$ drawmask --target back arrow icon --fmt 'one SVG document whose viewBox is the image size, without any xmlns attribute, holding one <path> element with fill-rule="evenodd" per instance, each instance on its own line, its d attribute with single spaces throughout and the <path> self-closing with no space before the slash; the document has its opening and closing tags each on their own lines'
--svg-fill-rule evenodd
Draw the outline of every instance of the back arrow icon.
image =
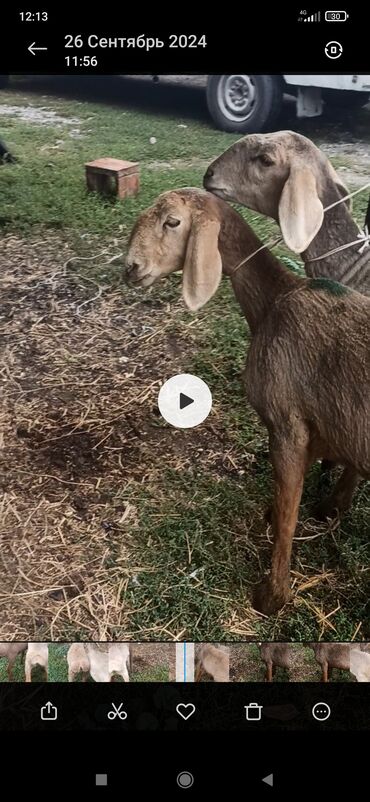
<svg viewBox="0 0 370 802">
<path fill-rule="evenodd" d="M 32 53 L 34 55 L 36 54 L 35 51 L 43 50 L 47 50 L 49 48 L 45 47 L 36 47 L 34 42 L 28 47 L 28 51 Z"/>
</svg>

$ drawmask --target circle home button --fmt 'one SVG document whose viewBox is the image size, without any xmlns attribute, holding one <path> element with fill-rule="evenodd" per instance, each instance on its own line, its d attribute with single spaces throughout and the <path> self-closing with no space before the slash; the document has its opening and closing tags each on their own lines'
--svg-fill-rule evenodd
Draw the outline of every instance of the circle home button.
<svg viewBox="0 0 370 802">
<path fill-rule="evenodd" d="M 191 773 L 187 771 L 183 771 L 178 774 L 177 779 L 177 783 L 179 787 L 184 788 L 191 788 L 194 783 L 194 777 Z"/>
</svg>

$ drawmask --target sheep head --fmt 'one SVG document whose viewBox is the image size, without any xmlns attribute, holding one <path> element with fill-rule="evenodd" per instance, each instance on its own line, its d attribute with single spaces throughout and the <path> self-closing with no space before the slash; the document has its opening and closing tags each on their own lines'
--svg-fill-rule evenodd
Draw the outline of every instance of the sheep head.
<svg viewBox="0 0 370 802">
<path fill-rule="evenodd" d="M 348 191 L 323 152 L 306 137 L 292 131 L 280 131 L 275 133 L 248 135 L 231 146 L 209 166 L 204 177 L 204 187 L 225 200 L 238 202 L 279 222 L 286 245 L 295 253 L 301 253 L 305 251 L 320 229 L 323 222 L 323 197 L 328 204 L 346 195 Z"/>
<path fill-rule="evenodd" d="M 148 287 L 159 279 L 179 270 L 183 270 L 183 298 L 190 311 L 196 311 L 208 301 L 217 290 L 222 274 L 222 263 L 218 245 L 220 223 L 217 204 L 211 194 L 198 189 L 188 188 L 162 193 L 153 205 L 140 215 L 133 229 L 129 240 L 127 262 L 127 279 L 137 286 Z"/>
</svg>

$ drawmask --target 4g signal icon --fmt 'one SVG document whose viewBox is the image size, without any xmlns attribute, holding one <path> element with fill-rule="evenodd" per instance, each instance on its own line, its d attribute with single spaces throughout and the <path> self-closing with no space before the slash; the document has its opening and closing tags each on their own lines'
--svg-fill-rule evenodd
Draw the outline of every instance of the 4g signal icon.
<svg viewBox="0 0 370 802">
<path fill-rule="evenodd" d="M 319 11 L 308 16 L 306 11 L 301 11 L 301 13 L 298 19 L 299 22 L 303 21 L 304 22 L 320 22 L 321 18 L 321 12 Z"/>
</svg>

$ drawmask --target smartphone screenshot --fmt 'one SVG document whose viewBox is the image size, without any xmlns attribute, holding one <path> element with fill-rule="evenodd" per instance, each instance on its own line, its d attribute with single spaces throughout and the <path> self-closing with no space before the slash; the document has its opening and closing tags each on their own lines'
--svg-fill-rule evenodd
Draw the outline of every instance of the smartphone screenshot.
<svg viewBox="0 0 370 802">
<path fill-rule="evenodd" d="M 289 798 L 301 788 L 320 796 L 338 792 L 366 794 L 368 780 L 363 758 L 370 730 L 370 76 L 367 10 L 344 7 L 213 9 L 209 16 L 181 9 L 178 19 L 157 10 L 124 9 L 111 5 L 83 10 L 51 5 L 8 6 L 2 15 L 3 46 L 0 56 L 0 734 L 3 790 L 48 794 L 53 787 L 99 799 L 146 792 L 198 799 L 239 794 L 253 798 Z M 14 771 L 14 755 L 22 755 L 22 771 Z"/>
</svg>

